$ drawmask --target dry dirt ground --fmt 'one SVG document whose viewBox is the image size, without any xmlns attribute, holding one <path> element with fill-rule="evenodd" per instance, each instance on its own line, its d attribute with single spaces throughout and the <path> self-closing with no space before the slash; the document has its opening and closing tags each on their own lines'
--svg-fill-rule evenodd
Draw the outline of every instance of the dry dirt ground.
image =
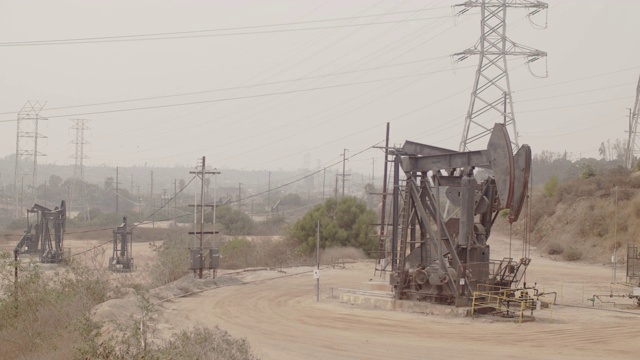
<svg viewBox="0 0 640 360">
<path fill-rule="evenodd" d="M 322 270 L 320 303 L 315 301 L 315 283 L 309 267 L 286 269 L 286 274 L 273 271 L 244 272 L 228 275 L 244 282 L 239 285 L 224 286 L 186 297 L 174 299 L 157 305 L 153 311 L 155 335 L 168 338 L 171 333 L 198 325 L 219 326 L 237 337 L 245 337 L 262 359 L 387 359 L 431 358 L 470 359 L 506 356 L 515 359 L 636 359 L 640 350 L 637 335 L 640 331 L 640 310 L 631 306 L 631 300 L 615 298 L 617 305 L 596 303 L 594 308 L 588 300 L 593 294 L 608 294 L 611 288 L 617 293 L 629 293 L 628 288 L 611 285 L 612 273 L 610 266 L 558 261 L 533 249 L 527 280 L 531 284 L 536 283 L 540 290 L 558 292 L 558 303 L 564 305 L 535 313 L 537 321 L 520 324 L 495 320 L 486 317 L 466 318 L 377 310 L 343 304 L 329 296 L 332 287 L 336 293 L 341 288 L 366 289 L 367 282 L 373 278 L 373 262 L 348 263 L 345 269 L 326 268 Z M 133 254 L 140 269 L 135 276 L 142 276 L 144 266 L 154 257 L 148 243 L 134 243 Z M 493 234 L 490 240 L 493 259 L 509 255 L 508 236 Z M 76 253 L 100 243 L 96 240 L 66 240 L 64 245 Z M 519 259 L 521 252 L 520 241 L 513 240 L 512 256 Z M 624 280 L 623 264 L 618 273 L 618 280 Z M 105 256 L 110 256 L 110 245 Z"/>
<path fill-rule="evenodd" d="M 597 304 L 592 308 L 587 298 L 594 294 L 608 294 L 611 287 L 611 268 L 600 265 L 560 262 L 536 253 L 535 249 L 527 280 L 545 291 L 558 291 L 558 303 L 571 306 L 559 306 L 536 313 L 537 321 L 520 324 L 493 320 L 489 318 L 464 318 L 368 309 L 341 303 L 328 297 L 331 288 L 366 288 L 366 283 L 373 275 L 373 263 L 362 262 L 347 265 L 346 269 L 324 269 L 321 280 L 322 294 L 320 302 L 315 302 L 315 281 L 307 268 L 289 269 L 286 274 L 265 271 L 235 275 L 248 284 L 217 288 L 194 296 L 170 301 L 158 306 L 156 318 L 158 331 L 163 335 L 197 325 L 220 326 L 235 336 L 247 338 L 259 356 L 265 359 L 393 359 L 426 358 L 474 359 L 507 356 L 513 359 L 637 359 L 640 348 L 637 335 L 640 331 L 640 310 L 630 307 L 631 301 L 616 299 L 625 305 Z M 497 258 L 508 255 L 509 238 L 495 234 L 491 238 L 493 254 Z M 518 258 L 522 247 L 513 240 L 512 245 L 513 256 Z M 618 286 L 619 291 L 630 291 Z"/>
</svg>

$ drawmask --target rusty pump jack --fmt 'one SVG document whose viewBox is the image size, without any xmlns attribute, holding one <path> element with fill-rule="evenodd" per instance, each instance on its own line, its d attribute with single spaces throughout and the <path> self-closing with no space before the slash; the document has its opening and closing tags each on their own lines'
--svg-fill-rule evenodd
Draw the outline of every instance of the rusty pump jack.
<svg viewBox="0 0 640 360">
<path fill-rule="evenodd" d="M 517 221 L 525 200 L 531 165 L 531 148 L 523 144 L 514 156 L 506 126 L 495 123 L 486 150 L 459 152 L 408 141 L 399 149 L 395 150 L 394 169 L 392 248 L 391 263 L 394 268 L 389 282 L 393 286 L 396 299 L 410 299 L 463 306 L 470 305 L 473 293 L 479 284 L 507 288 L 518 285 L 530 261 L 527 257 L 516 261 L 511 258 L 495 261 L 490 260 L 490 248 L 487 242 L 493 224 L 501 210 L 509 209 L 509 222 Z M 460 209 L 455 216 L 445 217 L 442 194 L 452 204 Z M 407 178 L 402 195 L 398 173 L 402 171 Z M 486 172 L 478 169 L 488 169 L 493 175 L 482 177 Z"/>
<path fill-rule="evenodd" d="M 133 229 L 128 229 L 127 224 L 127 218 L 123 216 L 123 223 L 113 231 L 113 252 L 109 262 L 109 269 L 114 272 L 131 272 L 134 268 L 134 262 L 132 254 Z"/>
<path fill-rule="evenodd" d="M 66 222 L 66 204 L 62 199 L 60 207 L 56 207 L 52 210 L 38 204 L 34 204 L 32 208 L 27 210 L 27 227 L 21 239 L 16 246 L 14 251 L 17 253 L 28 254 L 32 254 L 39 253 L 39 258 L 42 263 L 58 263 L 64 261 L 64 250 L 63 245 Z M 30 215 L 35 213 L 36 219 L 36 224 L 30 224 Z"/>
</svg>

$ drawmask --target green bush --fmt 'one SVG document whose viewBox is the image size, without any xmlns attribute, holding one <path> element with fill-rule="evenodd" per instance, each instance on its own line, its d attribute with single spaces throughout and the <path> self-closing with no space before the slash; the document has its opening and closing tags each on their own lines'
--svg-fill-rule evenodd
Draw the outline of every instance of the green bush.
<svg viewBox="0 0 640 360">
<path fill-rule="evenodd" d="M 589 164 L 583 163 L 585 164 L 581 164 L 581 173 L 580 177 L 584 179 L 586 179 L 594 177 L 598 174 L 597 173 L 593 166 Z"/>
<path fill-rule="evenodd" d="M 372 226 L 376 221 L 375 213 L 367 208 L 365 202 L 353 197 L 346 197 L 337 201 L 333 199 L 326 200 L 324 204 L 317 205 L 303 216 L 304 217 L 294 224 L 288 233 L 300 246 L 303 253 L 309 254 L 315 252 L 316 244 L 317 224 L 320 220 L 320 245 L 323 249 L 331 247 L 349 246 L 361 249 L 369 256 L 374 256 L 377 246 L 377 241 L 373 234 L 374 230 Z"/>
<path fill-rule="evenodd" d="M 558 188 L 558 177 L 556 176 L 552 176 L 543 186 L 544 193 L 547 198 L 552 198 L 555 196 L 557 188 Z"/>
<path fill-rule="evenodd" d="M 216 224 L 222 226 L 222 232 L 225 234 L 234 236 L 243 235 L 248 235 L 252 234 L 254 223 L 252 219 L 247 215 L 227 205 L 217 207 L 216 212 Z M 206 222 L 211 223 L 213 219 L 210 213 L 207 213 L 205 219 Z"/>
<path fill-rule="evenodd" d="M 220 248 L 221 262 L 221 268 L 228 269 L 238 269 L 256 266 L 254 259 L 256 250 L 254 244 L 244 237 L 235 237 L 223 243 Z"/>
</svg>

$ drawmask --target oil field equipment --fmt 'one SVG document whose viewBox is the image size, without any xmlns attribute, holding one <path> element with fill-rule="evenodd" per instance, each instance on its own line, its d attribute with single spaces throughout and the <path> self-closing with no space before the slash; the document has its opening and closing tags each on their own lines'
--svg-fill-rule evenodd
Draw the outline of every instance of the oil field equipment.
<svg viewBox="0 0 640 360">
<path fill-rule="evenodd" d="M 114 230 L 113 231 L 113 252 L 109 262 L 109 270 L 116 272 L 129 272 L 134 270 L 134 260 L 132 256 L 133 229 L 128 229 L 127 224 L 127 218 L 123 216 L 123 223 Z"/>
<path fill-rule="evenodd" d="M 530 262 L 528 258 L 519 259 L 505 258 L 496 262 L 490 259 L 490 247 L 487 242 L 491 232 L 491 228 L 500 211 L 508 210 L 508 220 L 512 223 L 517 221 L 526 198 L 531 164 L 531 148 L 527 145 L 521 146 L 515 154 L 505 124 L 494 124 L 486 150 L 459 152 L 409 141 L 394 151 L 394 164 L 391 257 L 392 271 L 389 282 L 393 286 L 396 299 L 410 299 L 462 306 L 469 306 L 479 285 L 509 288 L 518 286 Z M 403 187 L 400 181 L 400 170 L 404 173 L 406 180 Z"/>
<path fill-rule="evenodd" d="M 219 266 L 219 261 L 220 257 L 218 248 L 194 248 L 190 250 L 190 270 L 196 271 L 207 270 L 217 270 Z"/>
<path fill-rule="evenodd" d="M 626 273 L 626 282 L 635 286 L 640 286 L 640 252 L 638 246 L 634 243 L 629 243 L 627 247 Z"/>
<path fill-rule="evenodd" d="M 39 254 L 39 258 L 42 263 L 58 263 L 64 261 L 64 250 L 63 245 L 66 220 L 66 204 L 62 199 L 60 207 L 56 207 L 52 210 L 38 204 L 34 204 L 32 208 L 27 210 L 27 227 L 21 239 L 16 246 L 15 251 L 22 254 Z M 35 224 L 30 224 L 31 216 L 35 216 Z"/>
</svg>

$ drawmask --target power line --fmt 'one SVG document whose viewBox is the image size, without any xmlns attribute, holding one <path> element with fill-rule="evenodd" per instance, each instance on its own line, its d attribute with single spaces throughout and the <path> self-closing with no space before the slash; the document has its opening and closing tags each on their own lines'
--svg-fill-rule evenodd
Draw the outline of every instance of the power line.
<svg viewBox="0 0 640 360">
<path fill-rule="evenodd" d="M 515 91 L 513 92 L 515 93 L 519 92 L 526 91 L 560 85 L 579 81 L 613 74 L 623 72 L 640 68 L 640 66 L 633 66 L 635 67 L 623 68 L 625 69 L 616 70 L 604 73 L 597 74 L 578 78 L 572 79 L 565 81 L 555 83 L 542 85 L 539 86 L 526 88 Z"/>
<path fill-rule="evenodd" d="M 412 77 L 418 77 L 435 73 L 443 72 L 449 70 L 440 70 L 440 71 L 417 73 L 419 74 L 411 74 L 395 77 L 357 82 L 310 88 L 260 94 L 207 100 L 179 103 L 130 108 L 125 108 L 72 114 L 54 115 L 47 116 L 47 118 L 56 118 L 78 116 L 103 114 L 154 109 L 194 105 L 208 103 L 257 98 L 270 96 L 283 95 L 302 92 L 306 92 L 345 87 L 401 79 Z M 0 120 L 0 122 L 16 122 L 16 120 L 10 120 Z"/>
<path fill-rule="evenodd" d="M 568 105 L 553 107 L 534 109 L 535 110 L 519 111 L 522 113 L 526 113 L 539 112 L 553 110 L 569 108 L 584 106 L 586 106 L 603 103 L 615 101 L 626 99 L 633 98 L 633 96 L 624 96 L 622 97 L 612 98 L 599 101 L 594 101 L 585 103 L 581 103 Z"/>
<path fill-rule="evenodd" d="M 154 96 L 128 99 L 94 103 L 56 107 L 50 107 L 45 110 L 49 111 L 76 108 L 97 106 L 118 104 L 132 102 L 144 101 L 186 96 L 205 94 L 215 92 L 252 88 L 254 87 L 265 86 L 301 81 L 355 73 L 364 72 L 386 68 L 418 63 L 443 58 L 444 56 L 439 57 L 427 58 L 417 60 L 368 68 L 320 75 L 296 78 L 292 79 L 269 82 L 257 83 L 249 85 L 245 85 L 222 88 L 205 90 L 167 95 Z M 15 110 L 10 112 L 2 112 L 0 115 L 9 115 L 16 114 Z"/>
<path fill-rule="evenodd" d="M 300 25 L 305 24 L 347 20 L 372 17 L 386 16 L 409 13 L 423 12 L 423 11 L 440 9 L 448 7 L 441 7 L 437 8 L 421 9 L 395 12 L 391 12 L 379 14 L 363 15 L 348 17 L 337 18 L 316 20 L 292 22 L 258 25 L 239 27 L 235 27 L 208 29 L 187 31 L 181 31 L 154 33 L 138 34 L 97 37 L 74 38 L 60 39 L 40 40 L 26 41 L 19 41 L 0 43 L 0 45 L 11 44 L 39 43 L 44 42 L 78 41 L 97 40 L 117 39 L 139 37 L 166 36 L 168 35 L 191 34 L 209 32 L 237 30 L 243 30 L 281 26 Z"/>
<path fill-rule="evenodd" d="M 224 29 L 217 29 L 205 30 L 183 33 L 191 33 L 192 35 L 180 35 L 180 32 L 151 34 L 118 36 L 85 38 L 80 38 L 49 40 L 43 40 L 16 42 L 8 42 L 0 43 L 0 47 L 44 46 L 59 45 L 72 45 L 83 44 L 106 43 L 129 42 L 168 40 L 236 36 L 281 33 L 319 30 L 339 28 L 344 28 L 391 24 L 450 18 L 455 15 L 449 15 L 445 16 L 439 16 L 418 18 L 398 20 L 394 20 L 356 24 L 333 25 L 302 28 L 255 31 L 216 34 L 194 35 L 196 33 L 220 31 L 228 31 Z"/>
<path fill-rule="evenodd" d="M 628 82 L 626 83 L 609 86 L 602 87 L 580 91 L 554 95 L 542 97 L 515 101 L 517 103 L 528 102 L 548 99 L 573 95 L 581 94 L 598 91 L 621 87 L 633 84 L 636 82 Z"/>
<path fill-rule="evenodd" d="M 231 204 L 248 199 L 249 199 L 286 187 L 325 171 L 326 168 L 330 168 L 339 164 L 342 164 L 343 159 L 321 169 L 317 170 L 295 180 L 291 181 L 279 186 L 271 188 L 271 189 L 247 196 L 234 201 L 230 201 L 229 204 Z M 362 150 L 357 152 L 350 156 L 346 158 L 346 160 L 350 159 L 369 150 L 380 143 L 381 141 Z"/>
</svg>

